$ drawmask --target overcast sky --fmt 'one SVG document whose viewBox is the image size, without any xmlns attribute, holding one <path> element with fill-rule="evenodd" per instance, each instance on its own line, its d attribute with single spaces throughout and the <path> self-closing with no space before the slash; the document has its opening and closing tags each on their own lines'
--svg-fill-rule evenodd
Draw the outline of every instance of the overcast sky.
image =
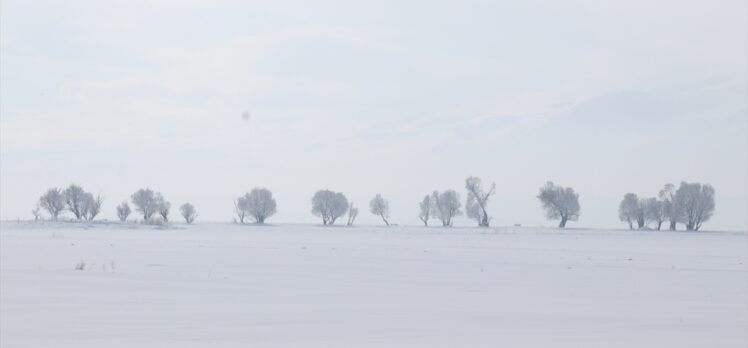
<svg viewBox="0 0 748 348">
<path fill-rule="evenodd" d="M 114 206 L 142 186 L 161 192 L 175 207 L 189 200 L 198 208 L 201 221 L 231 221 L 233 198 L 257 186 L 270 188 L 278 200 L 278 213 L 270 222 L 318 222 L 310 213 L 310 198 L 318 188 L 341 191 L 362 208 L 377 192 L 391 201 L 393 223 L 416 224 L 419 199 L 433 190 L 456 189 L 465 198 L 464 179 L 471 174 L 497 183 L 497 194 L 489 205 L 494 225 L 547 225 L 535 195 L 547 179 L 578 190 L 582 215 L 571 227 L 626 227 L 617 217 L 617 206 L 626 191 L 653 197 L 666 182 L 695 181 L 713 184 L 717 192 L 716 213 L 705 229 L 748 229 L 748 91 L 748 11 L 745 1 L 367 1 L 297 1 L 4 1 L 0 2 L 0 218 L 29 218 L 38 196 L 49 187 L 77 183 L 106 197 L 103 218 L 115 218 Z M 377 223 L 378 219 L 362 209 L 361 223 Z M 252 115 L 248 122 L 241 117 L 246 110 Z M 463 217 L 456 224 L 474 224 Z"/>
</svg>

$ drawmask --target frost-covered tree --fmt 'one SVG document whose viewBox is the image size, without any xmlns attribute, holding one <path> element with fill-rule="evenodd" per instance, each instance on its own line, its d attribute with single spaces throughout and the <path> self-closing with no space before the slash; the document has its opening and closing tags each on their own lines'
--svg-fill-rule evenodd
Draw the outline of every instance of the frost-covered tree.
<svg viewBox="0 0 748 348">
<path fill-rule="evenodd" d="M 96 196 L 89 192 L 86 192 L 80 185 L 72 184 L 62 192 L 64 198 L 66 209 L 72 213 L 77 220 L 86 220 L 91 221 L 100 213 L 103 202 L 103 198 L 100 194 Z"/>
<path fill-rule="evenodd" d="M 234 200 L 234 211 L 238 218 L 240 224 L 244 224 L 245 219 L 249 215 L 248 212 L 249 208 L 248 207 L 248 197 L 247 199 L 248 193 L 243 196 L 239 197 Z"/>
<path fill-rule="evenodd" d="M 467 177 L 465 187 L 468 192 L 466 211 L 468 217 L 475 219 L 480 227 L 489 227 L 490 218 L 487 213 L 486 207 L 487 207 L 488 200 L 495 192 L 495 183 L 491 183 L 490 189 L 485 190 L 482 186 L 480 177 Z"/>
<path fill-rule="evenodd" d="M 432 215 L 435 209 L 434 202 L 431 195 L 426 195 L 423 199 L 419 204 L 420 209 L 419 218 L 424 224 L 426 226 L 428 226 L 428 222 Z"/>
<path fill-rule="evenodd" d="M 100 213 L 103 202 L 103 198 L 101 194 L 95 196 L 91 193 L 85 193 L 82 206 L 82 217 L 89 221 L 91 221 Z"/>
<path fill-rule="evenodd" d="M 447 190 L 441 193 L 435 190 L 432 195 L 432 199 L 434 202 L 435 209 L 434 214 L 442 221 L 443 227 L 452 226 L 452 221 L 455 216 L 462 214 L 459 194 L 453 190 Z"/>
<path fill-rule="evenodd" d="M 134 206 L 135 206 L 135 210 L 143 215 L 144 220 L 149 220 L 159 209 L 159 203 L 156 199 L 156 196 L 152 190 L 145 188 L 137 191 L 131 195 L 131 200 Z"/>
<path fill-rule="evenodd" d="M 577 221 L 580 213 L 579 195 L 571 188 L 558 186 L 549 180 L 545 186 L 541 187 L 537 197 L 540 201 L 548 219 L 560 219 L 559 228 L 564 228 L 568 221 Z"/>
<path fill-rule="evenodd" d="M 244 204 L 247 214 L 255 219 L 256 223 L 263 224 L 265 220 L 276 213 L 277 204 L 270 190 L 263 188 L 254 188 L 251 192 L 245 195 Z"/>
<path fill-rule="evenodd" d="M 661 230 L 661 226 L 667 219 L 667 215 L 665 209 L 665 202 L 653 197 L 645 199 L 641 202 L 644 213 L 645 221 L 654 223 L 656 230 Z"/>
<path fill-rule="evenodd" d="M 644 209 L 644 199 L 640 199 L 639 202 L 639 209 L 636 220 L 638 229 L 642 229 L 645 228 L 646 224 L 646 213 Z"/>
<path fill-rule="evenodd" d="M 155 195 L 154 199 L 156 203 L 157 209 L 158 214 L 161 216 L 164 222 L 168 222 L 168 216 L 170 212 L 171 205 L 170 202 L 166 201 L 161 194 L 157 192 Z"/>
<path fill-rule="evenodd" d="M 344 215 L 347 211 L 349 206 L 347 198 L 342 193 L 338 193 L 328 190 L 321 190 L 316 192 L 312 199 L 312 212 L 314 215 L 322 218 L 323 225 L 333 225 L 336 219 Z"/>
<path fill-rule="evenodd" d="M 118 217 L 120 221 L 125 222 L 131 213 L 132 211 L 129 205 L 126 201 L 122 201 L 116 208 L 117 216 Z"/>
<path fill-rule="evenodd" d="M 466 200 L 465 209 L 465 213 L 468 218 L 473 219 L 477 221 L 479 227 L 488 227 L 482 225 L 484 215 L 475 197 L 469 194 L 468 195 Z"/>
<path fill-rule="evenodd" d="M 669 230 L 675 231 L 677 226 L 677 222 L 681 220 L 683 215 L 682 207 L 678 203 L 675 199 L 676 190 L 674 184 L 669 183 L 664 186 L 664 188 L 658 192 L 658 197 L 663 204 L 663 210 L 669 222 Z"/>
<path fill-rule="evenodd" d="M 676 192 L 675 197 L 676 204 L 682 211 L 681 222 L 685 224 L 687 231 L 698 231 L 701 227 L 703 222 L 708 221 L 713 214 L 715 209 L 715 190 L 711 185 L 707 184 L 681 182 L 680 186 Z"/>
<path fill-rule="evenodd" d="M 387 226 L 390 225 L 388 221 L 389 216 L 390 212 L 389 202 L 382 197 L 381 194 L 377 194 L 370 202 L 370 211 L 372 214 L 380 216 Z"/>
<path fill-rule="evenodd" d="M 359 213 L 359 211 L 357 207 L 355 207 L 353 202 L 351 202 L 348 211 L 348 216 L 347 225 L 351 227 L 354 223 Z"/>
<path fill-rule="evenodd" d="M 180 212 L 184 219 L 185 219 L 186 223 L 190 224 L 196 219 L 197 215 L 196 209 L 195 208 L 192 204 L 188 203 L 184 203 L 180 208 Z"/>
<path fill-rule="evenodd" d="M 64 196 L 60 188 L 49 188 L 39 199 L 39 206 L 45 210 L 49 213 L 52 220 L 57 220 L 59 216 L 65 208 Z"/>
<path fill-rule="evenodd" d="M 644 212 L 641 206 L 640 200 L 636 194 L 632 193 L 627 193 L 624 197 L 619 206 L 619 217 L 621 221 L 625 221 L 629 224 L 629 228 L 633 230 L 633 222 L 637 222 L 638 228 L 644 228 L 645 219 Z"/>
<path fill-rule="evenodd" d="M 85 218 L 85 205 L 90 202 L 86 202 L 86 193 L 84 189 L 78 185 L 72 184 L 62 192 L 63 194 L 67 210 L 74 214 L 76 219 L 80 220 Z"/>
</svg>

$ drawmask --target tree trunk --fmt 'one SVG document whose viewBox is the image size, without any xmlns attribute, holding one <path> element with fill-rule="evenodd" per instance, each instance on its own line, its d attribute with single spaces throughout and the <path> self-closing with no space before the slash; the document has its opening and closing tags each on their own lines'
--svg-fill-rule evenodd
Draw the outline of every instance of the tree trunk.
<svg viewBox="0 0 748 348">
<path fill-rule="evenodd" d="M 637 221 L 638 228 L 641 229 L 645 226 L 645 222 L 644 219 L 638 218 Z"/>
<path fill-rule="evenodd" d="M 677 223 L 676 221 L 670 221 L 670 224 L 669 229 L 672 231 L 676 231 Z"/>
<path fill-rule="evenodd" d="M 566 217 L 562 217 L 562 218 L 558 226 L 560 228 L 565 228 L 566 222 L 567 222 L 567 218 Z"/>
<path fill-rule="evenodd" d="M 384 215 L 380 215 L 384 222 L 385 222 L 386 226 L 389 226 L 390 225 L 386 218 L 385 219 Z"/>
<path fill-rule="evenodd" d="M 628 222 L 630 230 L 633 230 L 633 224 L 631 220 L 626 221 Z"/>
<path fill-rule="evenodd" d="M 480 221 L 479 224 L 480 227 L 489 227 L 489 223 L 487 214 L 486 210 L 482 207 L 481 208 L 483 213 Z"/>
<path fill-rule="evenodd" d="M 657 230 L 660 231 L 661 229 L 662 223 L 664 222 L 660 221 L 659 221 L 657 225 Z"/>
</svg>

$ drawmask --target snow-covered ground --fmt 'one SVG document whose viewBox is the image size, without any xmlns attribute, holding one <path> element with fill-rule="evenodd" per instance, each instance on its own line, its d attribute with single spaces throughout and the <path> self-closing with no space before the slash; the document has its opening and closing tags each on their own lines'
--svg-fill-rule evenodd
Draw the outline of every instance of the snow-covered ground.
<svg viewBox="0 0 748 348">
<path fill-rule="evenodd" d="M 748 346 L 748 233 L 709 232 L 689 233 L 499 227 L 488 229 L 466 228 L 377 227 L 331 228 L 304 225 L 246 226 L 223 224 L 176 225 L 169 229 L 131 225 L 40 224 L 3 222 L 0 229 L 0 344 L 4 347 L 474 347 L 744 347 Z"/>
</svg>

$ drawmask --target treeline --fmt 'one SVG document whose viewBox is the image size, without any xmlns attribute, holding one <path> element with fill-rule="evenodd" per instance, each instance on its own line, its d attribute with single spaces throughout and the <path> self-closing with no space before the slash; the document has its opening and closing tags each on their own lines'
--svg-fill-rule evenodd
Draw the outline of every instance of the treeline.
<svg viewBox="0 0 748 348">
<path fill-rule="evenodd" d="M 678 223 L 683 223 L 688 231 L 698 230 L 714 213 L 714 190 L 711 185 L 683 182 L 677 189 L 671 184 L 667 184 L 656 197 L 640 199 L 636 194 L 627 193 L 619 207 L 619 218 L 633 228 L 645 229 L 649 223 L 659 230 L 664 222 L 668 221 L 671 230 L 675 230 Z M 426 227 L 433 220 L 437 220 L 444 227 L 451 227 L 455 218 L 464 214 L 482 227 L 489 227 L 491 222 L 488 212 L 489 199 L 496 194 L 496 183 L 484 186 L 480 178 L 470 176 L 465 181 L 466 197 L 464 211 L 460 193 L 454 190 L 434 191 L 426 195 L 419 203 L 419 218 Z M 35 220 L 40 220 L 42 209 L 48 212 L 50 219 L 56 220 L 66 211 L 72 213 L 77 220 L 91 221 L 100 213 L 103 201 L 101 194 L 95 196 L 74 183 L 67 188 L 51 188 L 42 195 L 33 213 Z M 579 196 L 572 188 L 560 186 L 549 181 L 539 189 L 537 197 L 548 220 L 559 220 L 558 227 L 563 229 L 569 221 L 578 221 L 581 211 Z M 116 206 L 116 214 L 121 222 L 126 222 L 133 212 L 130 203 L 145 223 L 169 223 L 171 205 L 160 193 L 144 187 L 130 195 L 130 202 L 124 201 Z M 311 213 L 320 218 L 323 225 L 333 225 L 344 216 L 346 225 L 353 225 L 360 211 L 343 193 L 326 190 L 318 190 L 311 198 Z M 263 224 L 277 212 L 277 204 L 271 191 L 265 188 L 256 188 L 233 200 L 235 222 L 241 224 L 249 222 Z M 385 225 L 390 226 L 390 202 L 380 194 L 376 194 L 369 203 L 369 212 L 380 218 Z M 187 224 L 194 222 L 198 215 L 196 208 L 190 202 L 180 205 L 180 214 Z"/>
<path fill-rule="evenodd" d="M 647 228 L 647 224 L 653 225 L 656 230 L 660 230 L 664 222 L 669 222 L 669 230 L 676 230 L 678 223 L 684 224 L 686 231 L 698 231 L 704 222 L 708 221 L 715 211 L 715 190 L 711 185 L 707 184 L 681 182 L 677 190 L 673 184 L 666 184 L 656 197 L 640 198 L 635 193 L 626 193 L 619 207 L 619 219 L 628 223 L 630 229 L 634 229 L 634 222 L 639 229 Z"/>
<path fill-rule="evenodd" d="M 72 213 L 77 220 L 83 220 L 92 221 L 101 211 L 103 201 L 103 197 L 99 193 L 96 197 L 91 193 L 86 191 L 80 186 L 74 184 L 63 190 L 60 188 L 50 188 L 40 197 L 36 206 L 32 211 L 35 220 L 40 220 L 42 209 L 48 212 L 52 220 L 57 220 L 60 215 L 66 210 Z"/>
<path fill-rule="evenodd" d="M 104 199 L 101 193 L 94 197 L 92 193 L 86 192 L 80 185 L 72 184 L 67 188 L 50 188 L 40 197 L 36 206 L 32 211 L 35 220 L 41 220 L 43 209 L 47 212 L 51 220 L 56 221 L 66 211 L 72 213 L 76 220 L 92 221 L 100 213 Z M 156 223 L 164 223 L 169 222 L 169 216 L 171 209 L 171 203 L 165 200 L 161 193 L 145 188 L 137 191 L 131 195 L 131 201 L 135 207 L 135 211 L 143 215 L 143 222 Z M 180 213 L 187 223 L 191 223 L 198 217 L 194 205 L 185 202 L 180 208 Z M 127 201 L 123 201 L 116 208 L 116 214 L 120 221 L 125 222 L 133 211 Z"/>
</svg>

